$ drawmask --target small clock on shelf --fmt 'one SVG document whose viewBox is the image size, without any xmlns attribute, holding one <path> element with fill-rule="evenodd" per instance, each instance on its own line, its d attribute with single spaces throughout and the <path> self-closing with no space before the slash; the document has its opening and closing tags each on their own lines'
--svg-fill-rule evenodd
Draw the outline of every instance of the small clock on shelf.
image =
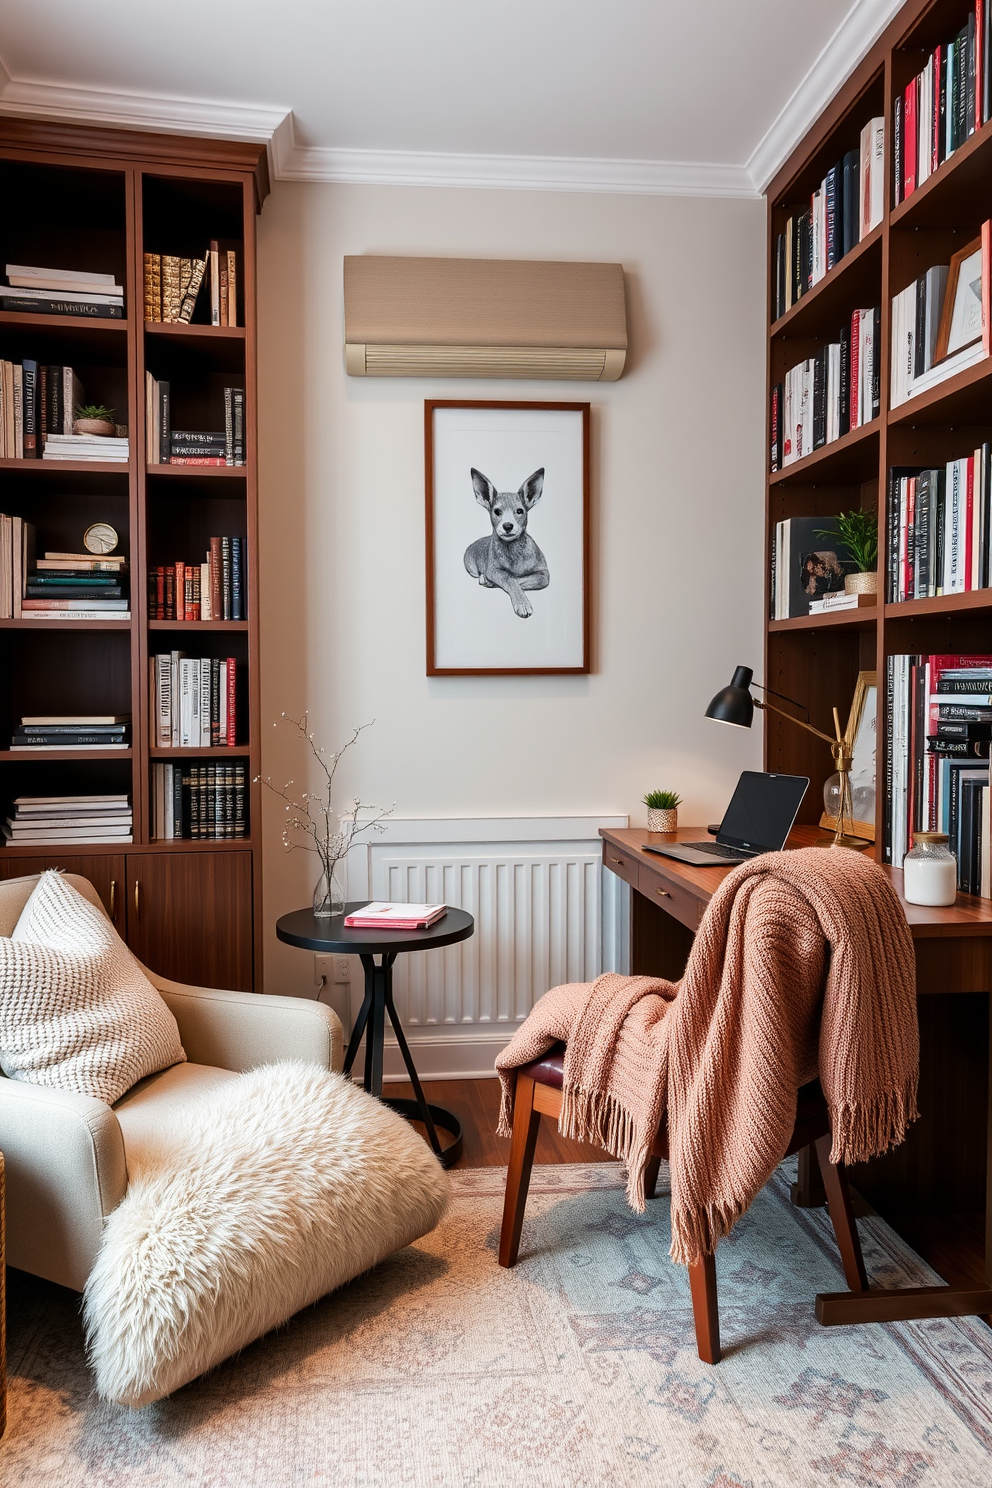
<svg viewBox="0 0 992 1488">
<path fill-rule="evenodd" d="M 109 523 L 101 521 L 91 524 L 86 530 L 83 537 L 84 548 L 90 553 L 101 556 L 112 554 L 117 547 L 119 540 L 118 533 Z"/>
</svg>

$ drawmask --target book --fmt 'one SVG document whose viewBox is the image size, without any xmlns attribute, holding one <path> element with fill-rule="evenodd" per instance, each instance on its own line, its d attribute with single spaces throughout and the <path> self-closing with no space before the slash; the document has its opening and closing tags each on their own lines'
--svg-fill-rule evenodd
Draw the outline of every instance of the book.
<svg viewBox="0 0 992 1488">
<path fill-rule="evenodd" d="M 374 901 L 344 917 L 345 927 L 396 929 L 425 928 L 441 919 L 448 912 L 445 904 L 403 903 Z"/>
<path fill-rule="evenodd" d="M 75 316 L 79 317 L 123 319 L 124 315 L 123 305 L 117 303 L 95 299 L 73 299 L 50 292 L 40 293 L 36 296 L 24 291 L 5 292 L 0 287 L 0 310 L 11 312 Z"/>
</svg>

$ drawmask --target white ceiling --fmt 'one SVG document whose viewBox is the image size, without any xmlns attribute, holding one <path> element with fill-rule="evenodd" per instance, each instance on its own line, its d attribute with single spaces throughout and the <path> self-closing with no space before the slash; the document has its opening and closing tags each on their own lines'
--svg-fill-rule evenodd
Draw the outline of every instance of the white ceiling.
<svg viewBox="0 0 992 1488">
<path fill-rule="evenodd" d="M 271 140 L 275 175 L 302 179 L 398 181 L 751 195 L 762 189 L 808 125 L 888 22 L 900 0 L 623 0 L 278 0 L 171 0 L 164 6 L 143 0 L 5 0 L 0 9 L 0 110 Z"/>
</svg>

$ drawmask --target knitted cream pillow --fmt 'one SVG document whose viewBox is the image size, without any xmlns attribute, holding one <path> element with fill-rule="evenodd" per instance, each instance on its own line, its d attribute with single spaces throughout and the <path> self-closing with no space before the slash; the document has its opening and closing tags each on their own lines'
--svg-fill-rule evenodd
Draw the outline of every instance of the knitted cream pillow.
<svg viewBox="0 0 992 1488">
<path fill-rule="evenodd" d="M 141 1078 L 186 1059 L 174 1017 L 105 916 L 55 871 L 44 872 L 24 908 L 10 938 L 0 937 L 0 1065 L 6 1075 L 24 1082 L 88 1094 L 111 1105 Z"/>
</svg>

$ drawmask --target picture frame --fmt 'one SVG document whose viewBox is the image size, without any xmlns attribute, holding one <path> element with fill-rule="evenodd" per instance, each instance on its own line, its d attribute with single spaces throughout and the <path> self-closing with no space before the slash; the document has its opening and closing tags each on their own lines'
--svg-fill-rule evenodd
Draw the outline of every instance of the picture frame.
<svg viewBox="0 0 992 1488">
<path fill-rule="evenodd" d="M 876 837 L 874 798 L 876 775 L 878 676 L 876 671 L 865 671 L 858 674 L 853 700 L 845 732 L 845 741 L 852 755 L 850 779 L 854 819 L 849 829 L 853 835 L 874 842 Z M 819 824 L 834 831 L 837 827 L 837 818 L 824 811 Z M 868 788 L 870 788 L 871 812 L 864 810 L 865 802 L 869 799 Z"/>
<path fill-rule="evenodd" d="M 983 241 L 980 235 L 953 255 L 950 262 L 934 354 L 935 364 L 983 338 L 982 309 Z"/>
<path fill-rule="evenodd" d="M 426 671 L 428 676 L 577 675 L 590 672 L 590 403 L 495 400 L 425 400 L 426 588 Z"/>
</svg>

